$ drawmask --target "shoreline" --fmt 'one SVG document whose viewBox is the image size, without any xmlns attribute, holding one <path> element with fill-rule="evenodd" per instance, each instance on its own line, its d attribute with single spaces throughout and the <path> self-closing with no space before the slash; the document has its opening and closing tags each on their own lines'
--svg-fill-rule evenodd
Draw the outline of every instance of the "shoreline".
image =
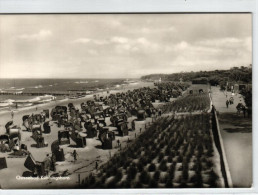
<svg viewBox="0 0 258 195">
<path fill-rule="evenodd" d="M 29 106 L 21 107 L 17 109 L 13 107 L 14 106 L 7 108 L 9 107 L 4 108 L 1 110 L 0 111 L 0 116 L 10 113 L 12 112 L 10 111 L 14 111 L 14 113 L 19 113 L 25 111 L 32 111 L 37 109 L 35 108 L 47 108 L 52 107 L 57 105 L 61 105 L 69 102 L 77 104 L 86 100 L 92 99 L 94 95 L 104 95 L 104 96 L 108 95 L 106 90 L 102 90 L 104 91 L 95 92 L 93 93 L 80 98 L 72 99 L 67 98 L 67 97 L 62 99 L 56 100 L 50 102 L 39 104 L 37 104 Z M 139 88 L 136 86 L 143 84 L 149 84 L 150 82 L 139 81 L 137 85 L 131 85 L 130 87 L 130 84 L 122 86 L 121 86 L 118 88 L 117 89 L 114 87 L 110 89 L 109 94 L 118 93 L 118 92 L 127 91 L 131 89 L 129 88 Z"/>
<path fill-rule="evenodd" d="M 87 175 L 95 169 L 95 162 L 98 160 L 99 166 L 108 161 L 110 157 L 119 152 L 116 146 L 118 139 L 122 145 L 122 148 L 127 146 L 128 139 L 133 140 L 135 137 L 140 135 L 140 128 L 144 133 L 145 124 L 151 121 L 148 117 L 145 123 L 138 123 L 136 125 L 136 130 L 128 133 L 130 135 L 122 137 L 118 136 L 113 142 L 113 149 L 109 150 L 100 150 L 99 148 L 101 144 L 98 138 L 88 138 L 86 147 L 82 148 L 76 148 L 76 150 L 79 156 L 75 163 L 71 154 L 75 148 L 69 146 L 74 143 L 72 140 L 70 145 L 62 145 L 61 148 L 63 148 L 65 153 L 65 162 L 57 162 L 57 169 L 55 173 L 62 175 L 68 169 L 70 180 L 61 180 L 63 181 L 49 179 L 39 180 L 17 180 L 16 177 L 18 175 L 22 176 L 22 172 L 28 171 L 26 167 L 24 167 L 24 162 L 26 158 L 10 158 L 9 153 L 1 153 L 1 157 L 6 157 L 7 168 L 0 170 L 0 181 L 2 189 L 43 189 L 61 188 L 65 186 L 68 188 L 73 188 L 78 185 L 78 174 L 82 179 L 87 177 Z M 34 113 L 39 113 L 44 109 L 51 109 L 56 105 L 67 105 L 70 101 L 76 107 L 80 106 L 80 103 L 92 98 L 94 94 L 78 99 L 65 99 L 45 104 L 37 105 L 37 111 L 35 110 L 36 106 L 29 107 L 16 110 L 12 120 L 11 117 L 10 111 L 0 114 L 0 134 L 5 133 L 5 125 L 7 121 L 14 120 L 14 124 L 21 127 L 21 142 L 26 144 L 34 159 L 38 161 L 43 161 L 46 155 L 51 152 L 51 145 L 58 137 L 58 130 L 63 130 L 54 125 L 51 128 L 51 134 L 44 134 L 45 140 L 48 144 L 48 146 L 43 148 L 36 148 L 32 146 L 35 145 L 35 141 L 31 137 L 31 132 L 23 131 L 22 120 L 23 115 Z M 134 89 L 152 85 L 149 83 L 142 83 L 142 82 L 137 85 L 129 86 L 110 91 L 110 94 Z M 108 94 L 104 92 L 96 93 L 103 96 Z M 8 181 L 4 179 L 8 177 Z M 130 121 L 134 119 L 131 117 Z"/>
</svg>

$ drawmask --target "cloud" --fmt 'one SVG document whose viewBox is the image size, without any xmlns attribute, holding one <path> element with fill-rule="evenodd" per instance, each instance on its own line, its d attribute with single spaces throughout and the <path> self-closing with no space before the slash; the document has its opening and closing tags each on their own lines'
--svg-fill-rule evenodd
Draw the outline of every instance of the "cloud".
<svg viewBox="0 0 258 195">
<path fill-rule="evenodd" d="M 150 34 L 165 33 L 173 33 L 177 32 L 177 31 L 176 27 L 172 26 L 164 26 L 166 27 L 158 28 L 142 27 L 139 31 L 144 34 Z"/>
<path fill-rule="evenodd" d="M 88 53 L 92 55 L 97 55 L 99 53 L 95 50 L 93 49 L 89 49 L 91 50 L 88 50 Z"/>
<path fill-rule="evenodd" d="M 230 48 L 234 47 L 239 46 L 243 44 L 243 40 L 238 38 L 232 37 L 227 37 L 223 38 L 211 39 L 202 40 L 198 42 L 197 43 L 197 44 L 205 46 L 220 47 L 232 47 Z"/>
<path fill-rule="evenodd" d="M 97 45 L 105 45 L 110 43 L 106 40 L 93 40 L 93 43 Z"/>
<path fill-rule="evenodd" d="M 89 43 L 91 40 L 87 38 L 78 38 L 80 39 L 73 40 L 72 43 L 81 43 L 86 44 L 84 43 Z"/>
<path fill-rule="evenodd" d="M 26 34 L 18 35 L 17 37 L 18 39 L 27 40 L 41 40 L 46 38 L 52 35 L 52 31 L 48 30 L 41 30 L 37 33 L 33 34 Z"/>
<path fill-rule="evenodd" d="M 124 37 L 112 37 L 111 40 L 112 42 L 117 43 L 123 44 L 128 42 L 128 39 Z"/>
<path fill-rule="evenodd" d="M 85 44 L 92 43 L 98 45 L 105 45 L 109 43 L 109 42 L 105 40 L 95 39 L 83 38 L 80 38 L 76 39 L 70 42 L 72 43 Z"/>
<path fill-rule="evenodd" d="M 137 38 L 136 41 L 136 46 L 142 47 L 140 48 L 147 52 L 155 52 L 159 51 L 161 47 L 160 48 L 160 44 L 158 44 L 154 41 L 150 41 L 149 39 L 143 37 Z"/>
<path fill-rule="evenodd" d="M 21 64 L 23 68 L 17 68 L 17 76 L 27 75 L 27 70 L 31 74 L 54 77 L 92 77 L 92 75 L 106 77 L 107 70 L 114 71 L 111 76 L 118 77 L 134 77 L 149 73 L 188 71 L 194 70 L 228 68 L 252 63 L 252 31 L 251 14 L 120 14 L 91 15 L 87 14 L 73 15 L 39 15 L 32 17 L 28 15 L 17 16 L 13 15 L 6 15 L 0 16 L 1 21 L 0 38 L 1 36 L 0 56 L 1 71 L 5 70 L 6 75 L 15 75 L 13 69 Z M 40 69 L 30 68 L 34 65 Z M 59 68 L 54 69 L 52 64 Z M 37 41 L 24 41 L 26 40 L 39 40 Z M 68 70 L 67 67 L 75 67 Z"/>
</svg>

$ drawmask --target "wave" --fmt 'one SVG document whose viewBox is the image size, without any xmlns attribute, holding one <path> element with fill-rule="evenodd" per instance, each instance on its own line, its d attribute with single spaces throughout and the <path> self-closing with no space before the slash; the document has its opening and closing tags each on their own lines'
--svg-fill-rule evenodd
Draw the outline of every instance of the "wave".
<svg viewBox="0 0 258 195">
<path fill-rule="evenodd" d="M 78 84 L 85 84 L 89 82 L 87 81 L 78 81 L 74 83 Z"/>
<path fill-rule="evenodd" d="M 44 86 L 40 85 L 38 85 L 30 88 L 32 88 L 39 89 L 37 88 L 42 88 Z"/>
<path fill-rule="evenodd" d="M 12 103 L 16 100 L 10 99 L 6 99 L 8 100 L 0 101 L 0 107 L 4 108 L 2 107 L 8 107 L 12 105 L 14 104 Z"/>
<path fill-rule="evenodd" d="M 19 88 L 11 87 L 7 89 L 4 90 L 8 90 L 13 91 L 13 90 L 17 91 L 21 91 L 25 89 L 26 88 Z"/>
</svg>

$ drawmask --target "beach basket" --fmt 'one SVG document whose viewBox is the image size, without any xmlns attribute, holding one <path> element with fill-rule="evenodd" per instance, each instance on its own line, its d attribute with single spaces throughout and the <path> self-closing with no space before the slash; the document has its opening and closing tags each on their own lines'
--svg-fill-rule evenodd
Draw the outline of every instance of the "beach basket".
<svg viewBox="0 0 258 195">
<path fill-rule="evenodd" d="M 69 131 L 64 130 L 62 131 L 58 131 L 58 137 L 59 145 L 70 144 L 70 136 Z"/>
<path fill-rule="evenodd" d="M 64 150 L 62 148 L 60 149 L 55 151 L 54 154 L 56 158 L 56 161 L 60 162 L 65 160 L 64 154 Z"/>
<path fill-rule="evenodd" d="M 76 143 L 77 147 L 83 148 L 86 147 L 86 137 L 80 137 L 76 139 Z"/>
<path fill-rule="evenodd" d="M 7 168 L 6 158 L 5 157 L 1 157 L 3 158 L 0 158 L 0 170 L 6 168 Z"/>
<path fill-rule="evenodd" d="M 36 162 L 34 158 L 33 159 L 32 155 L 28 155 L 24 163 L 24 166 L 29 170 L 33 172 L 34 172 L 34 171 L 36 167 Z"/>
</svg>

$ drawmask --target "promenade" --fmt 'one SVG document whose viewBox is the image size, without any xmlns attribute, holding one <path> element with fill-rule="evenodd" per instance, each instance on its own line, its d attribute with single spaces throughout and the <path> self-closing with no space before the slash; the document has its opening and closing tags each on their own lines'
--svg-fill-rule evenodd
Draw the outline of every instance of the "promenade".
<svg viewBox="0 0 258 195">
<path fill-rule="evenodd" d="M 251 187 L 252 183 L 252 125 L 252 118 L 244 118 L 243 113 L 238 116 L 236 107 L 238 103 L 244 104 L 244 98 L 239 94 L 232 95 L 231 93 L 227 92 L 222 92 L 219 87 L 211 87 L 211 94 L 213 103 L 216 109 L 219 113 L 218 115 L 221 133 L 223 140 L 225 150 L 234 187 Z M 227 108 L 226 105 L 226 100 L 231 97 L 235 98 L 234 99 L 234 103 Z"/>
</svg>

